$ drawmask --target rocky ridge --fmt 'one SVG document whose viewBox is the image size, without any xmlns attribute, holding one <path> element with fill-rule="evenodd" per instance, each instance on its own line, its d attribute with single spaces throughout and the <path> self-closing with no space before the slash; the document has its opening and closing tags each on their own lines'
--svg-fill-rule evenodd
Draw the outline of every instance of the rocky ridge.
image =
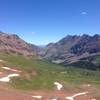
<svg viewBox="0 0 100 100">
<path fill-rule="evenodd" d="M 33 49 L 33 46 L 32 46 L 28 43 L 21 39 L 18 35 L 14 34 L 10 34 L 2 32 L 0 32 L 0 52 L 3 53 L 12 54 L 16 54 L 23 55 L 29 57 L 36 55 L 36 51 L 37 50 Z M 35 44 L 34 46 L 35 49 Z"/>
<path fill-rule="evenodd" d="M 55 43 L 51 43 L 47 45 L 44 52 L 42 56 L 43 56 L 43 58 L 48 60 L 50 61 L 58 64 L 68 62 L 66 63 L 71 63 L 79 61 L 81 59 L 92 56 L 96 55 L 100 55 L 100 35 L 96 35 L 92 36 L 84 34 L 85 35 L 80 36 L 74 35 L 73 36 L 69 35 L 59 41 Z"/>
</svg>

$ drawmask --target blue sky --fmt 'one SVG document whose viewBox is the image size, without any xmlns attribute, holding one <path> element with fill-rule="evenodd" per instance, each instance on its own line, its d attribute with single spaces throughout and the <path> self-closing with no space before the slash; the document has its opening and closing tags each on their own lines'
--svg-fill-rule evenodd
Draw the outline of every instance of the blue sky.
<svg viewBox="0 0 100 100">
<path fill-rule="evenodd" d="M 5 32 L 9 32 L 18 34 L 19 36 L 28 42 L 33 43 L 39 45 L 47 44 L 50 42 L 55 42 L 64 37 L 67 35 L 80 34 L 86 33 L 89 34 L 100 34 L 100 0 L 0 0 L 0 30 Z"/>
</svg>

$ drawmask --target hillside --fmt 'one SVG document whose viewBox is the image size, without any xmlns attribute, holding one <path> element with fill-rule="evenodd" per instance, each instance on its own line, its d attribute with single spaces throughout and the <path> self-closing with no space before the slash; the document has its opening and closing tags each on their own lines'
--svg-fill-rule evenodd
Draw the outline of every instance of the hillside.
<svg viewBox="0 0 100 100">
<path fill-rule="evenodd" d="M 70 96 L 76 95 L 78 96 L 75 96 L 75 100 L 91 100 L 95 98 L 97 100 L 99 100 L 100 98 L 100 94 L 99 96 L 100 90 L 100 72 L 98 71 L 83 70 L 76 68 L 74 68 L 70 66 L 66 68 L 62 66 L 50 63 L 50 62 L 42 60 L 34 59 L 33 58 L 29 59 L 28 59 L 21 55 L 16 55 L 0 54 L 0 96 L 2 99 L 3 100 L 23 100 L 21 99 L 28 100 L 38 100 L 34 98 L 36 97 L 34 96 L 41 96 L 42 99 L 39 100 L 48 100 L 46 99 L 54 100 L 52 99 L 56 98 L 56 100 L 68 100 L 70 99 L 64 99 Z M 58 90 L 55 84 L 57 82 L 62 86 L 61 90 Z M 12 75 L 16 75 L 16 77 L 10 78 L 10 80 L 5 79 L 8 77 L 8 78 Z M 78 95 L 81 94 L 82 92 L 82 95 Z M 86 94 L 87 96 L 84 95 Z"/>
<path fill-rule="evenodd" d="M 16 54 L 25 56 L 30 57 L 34 56 L 34 54 L 35 56 L 37 52 L 36 49 L 37 46 L 33 45 L 32 46 L 28 43 L 23 40 L 18 36 L 15 34 L 10 34 L 2 32 L 0 32 L 0 52 L 8 54 Z"/>
<path fill-rule="evenodd" d="M 42 55 L 43 57 L 44 58 L 54 63 L 68 65 L 66 64 L 70 64 L 78 62 L 84 58 L 92 57 L 93 56 L 100 55 L 100 35 L 98 35 L 90 36 L 85 34 L 81 36 L 73 35 L 75 36 L 67 36 L 59 41 L 55 43 L 51 43 L 46 46 L 44 54 Z"/>
</svg>

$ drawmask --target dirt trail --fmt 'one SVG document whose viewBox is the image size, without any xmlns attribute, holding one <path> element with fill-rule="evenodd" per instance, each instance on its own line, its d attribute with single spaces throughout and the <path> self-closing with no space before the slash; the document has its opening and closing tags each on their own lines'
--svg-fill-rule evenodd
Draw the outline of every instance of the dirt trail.
<svg viewBox="0 0 100 100">
<path fill-rule="evenodd" d="M 74 95 L 72 94 L 64 91 L 62 92 L 56 92 L 58 91 L 51 92 L 47 91 L 49 92 L 45 91 L 34 91 L 30 93 L 24 93 L 20 92 L 16 91 L 18 92 L 14 91 L 6 90 L 1 90 L 0 88 L 0 100 L 54 100 L 52 99 L 59 100 L 71 100 L 69 99 L 65 99 L 65 97 Z M 78 96 L 74 99 L 72 100 L 91 100 L 92 98 L 88 95 L 81 95 L 83 96 Z M 39 96 L 39 95 L 43 97 L 39 99 L 37 98 L 31 97 L 34 96 Z"/>
</svg>

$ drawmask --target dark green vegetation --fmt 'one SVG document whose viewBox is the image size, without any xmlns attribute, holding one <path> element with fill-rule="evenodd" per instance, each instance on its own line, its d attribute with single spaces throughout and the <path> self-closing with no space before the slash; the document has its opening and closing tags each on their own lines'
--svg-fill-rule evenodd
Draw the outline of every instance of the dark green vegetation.
<svg viewBox="0 0 100 100">
<path fill-rule="evenodd" d="M 100 71 L 100 56 L 90 56 L 92 57 L 83 58 L 76 62 L 70 64 L 66 63 L 62 64 L 65 66 L 74 66 L 75 68 L 79 68 L 91 70 Z"/>
<path fill-rule="evenodd" d="M 77 68 L 87 69 L 92 70 L 96 70 L 94 71 L 99 70 L 100 70 L 100 64 L 96 64 L 88 61 L 79 61 L 72 64 L 68 64 Z"/>
<path fill-rule="evenodd" d="M 61 83 L 65 86 L 65 89 L 72 88 L 76 87 L 83 84 L 92 84 L 98 86 L 100 85 L 100 72 L 98 71 L 93 71 L 84 69 L 80 69 L 72 67 L 71 66 L 67 67 L 68 68 L 59 65 L 53 64 L 49 62 L 43 60 L 39 60 L 35 58 L 29 59 L 22 56 L 14 55 L 8 55 L 6 54 L 2 55 L 1 53 L 0 58 L 0 59 L 5 60 L 7 65 L 18 69 L 22 71 L 21 76 L 20 78 L 13 78 L 11 82 L 10 83 L 13 87 L 21 89 L 29 90 L 36 89 L 53 89 L 54 87 L 54 82 L 57 81 Z M 93 61 L 99 61 L 99 58 L 98 58 Z"/>
</svg>

